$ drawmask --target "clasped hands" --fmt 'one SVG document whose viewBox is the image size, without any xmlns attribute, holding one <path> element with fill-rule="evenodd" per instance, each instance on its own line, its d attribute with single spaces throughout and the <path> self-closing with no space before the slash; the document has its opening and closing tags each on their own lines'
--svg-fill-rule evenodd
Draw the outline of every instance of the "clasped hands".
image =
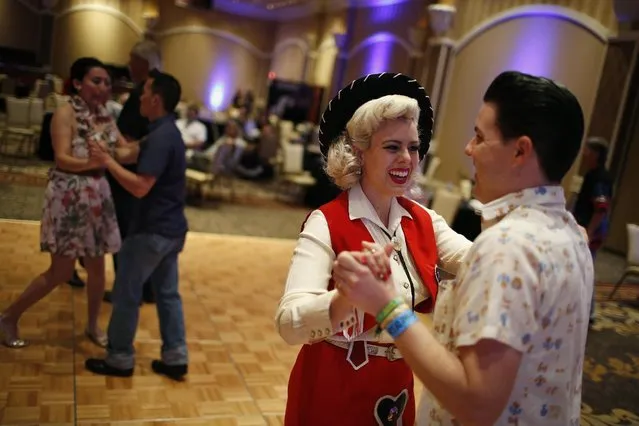
<svg viewBox="0 0 639 426">
<path fill-rule="evenodd" d="M 393 251 L 393 245 L 389 244 L 385 246 L 367 242 L 363 242 L 363 251 L 344 251 L 339 254 L 333 264 L 333 276 L 336 288 L 341 296 L 345 297 L 353 305 L 375 316 L 380 311 L 393 299 L 399 295 L 391 277 L 390 256 Z"/>
<path fill-rule="evenodd" d="M 89 157 L 89 161 L 103 167 L 105 167 L 111 157 L 106 146 L 103 142 L 92 139 L 88 140 Z"/>
</svg>

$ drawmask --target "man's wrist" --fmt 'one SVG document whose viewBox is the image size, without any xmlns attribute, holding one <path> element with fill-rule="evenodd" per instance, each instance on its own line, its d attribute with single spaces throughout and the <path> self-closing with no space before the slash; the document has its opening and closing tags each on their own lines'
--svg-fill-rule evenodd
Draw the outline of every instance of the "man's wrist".
<svg viewBox="0 0 639 426">
<path fill-rule="evenodd" d="M 110 156 L 108 156 L 106 160 L 105 165 L 108 169 L 111 169 L 115 167 L 119 164 L 114 157 Z"/>
</svg>

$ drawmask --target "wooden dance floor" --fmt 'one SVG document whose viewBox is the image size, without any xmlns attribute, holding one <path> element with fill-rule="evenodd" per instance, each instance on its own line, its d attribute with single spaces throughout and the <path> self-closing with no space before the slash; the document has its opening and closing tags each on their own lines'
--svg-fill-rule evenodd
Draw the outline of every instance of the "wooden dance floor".
<svg viewBox="0 0 639 426">
<path fill-rule="evenodd" d="M 23 337 L 31 341 L 30 347 L 16 351 L 0 346 L 0 425 L 7 425 L 183 425 L 279 425 L 283 423 L 288 375 L 298 349 L 285 344 L 274 330 L 273 319 L 276 305 L 281 293 L 295 241 L 245 237 L 190 234 L 180 262 L 181 291 L 184 301 L 190 357 L 189 375 L 186 383 L 175 383 L 151 372 L 150 361 L 159 357 L 160 338 L 154 305 L 143 305 L 136 343 L 137 361 L 134 377 L 128 379 L 97 376 L 84 370 L 83 364 L 86 357 L 102 355 L 103 351 L 90 343 L 83 335 L 86 319 L 86 298 L 83 290 L 62 285 L 24 316 L 20 324 Z M 0 310 L 18 295 L 29 281 L 47 266 L 48 255 L 39 253 L 39 223 L 0 221 Z M 110 304 L 104 304 L 101 324 L 106 327 L 110 313 Z M 107 262 L 107 289 L 111 284 L 113 275 L 110 258 Z"/>
</svg>

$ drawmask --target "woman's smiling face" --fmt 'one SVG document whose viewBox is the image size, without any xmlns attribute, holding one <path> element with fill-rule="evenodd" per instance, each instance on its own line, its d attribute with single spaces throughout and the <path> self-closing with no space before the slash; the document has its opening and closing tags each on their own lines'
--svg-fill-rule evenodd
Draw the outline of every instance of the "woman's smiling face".
<svg viewBox="0 0 639 426">
<path fill-rule="evenodd" d="M 369 148 L 361 152 L 362 164 L 362 185 L 375 191 L 380 195 L 389 196 L 402 196 L 411 185 L 413 173 L 418 168 L 419 158 L 419 140 L 416 122 L 406 119 L 397 119 L 382 122 L 376 132 L 372 135 Z"/>
</svg>

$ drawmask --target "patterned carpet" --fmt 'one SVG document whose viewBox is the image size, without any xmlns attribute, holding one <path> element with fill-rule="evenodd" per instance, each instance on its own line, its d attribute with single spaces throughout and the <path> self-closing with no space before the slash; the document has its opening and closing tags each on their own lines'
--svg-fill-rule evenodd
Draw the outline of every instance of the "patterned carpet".
<svg viewBox="0 0 639 426">
<path fill-rule="evenodd" d="M 624 285 L 617 293 L 613 301 L 607 301 L 613 286 L 609 283 L 616 281 L 623 271 L 623 258 L 603 252 L 597 259 L 597 320 L 589 335 L 584 372 L 584 388 L 582 414 L 582 425 L 639 425 L 639 302 L 639 285 Z M 300 225 L 308 209 L 291 205 L 292 194 L 281 195 L 278 185 L 256 185 L 240 181 L 237 187 L 238 200 L 231 202 L 208 203 L 201 207 L 188 207 L 187 214 L 191 229 L 200 232 L 286 238 L 296 238 Z M 42 206 L 42 189 L 46 179 L 46 165 L 23 162 L 11 165 L 0 164 L 0 218 L 39 220 Z"/>
<path fill-rule="evenodd" d="M 592 328 L 588 338 L 583 380 L 582 425 L 639 425 L 639 304 L 636 299 L 639 295 L 639 285 L 630 285 L 622 286 L 615 296 L 614 301 L 608 301 L 608 296 L 614 286 L 609 284 L 598 284 L 596 288 L 597 294 L 597 302 L 596 321 Z"/>
</svg>

